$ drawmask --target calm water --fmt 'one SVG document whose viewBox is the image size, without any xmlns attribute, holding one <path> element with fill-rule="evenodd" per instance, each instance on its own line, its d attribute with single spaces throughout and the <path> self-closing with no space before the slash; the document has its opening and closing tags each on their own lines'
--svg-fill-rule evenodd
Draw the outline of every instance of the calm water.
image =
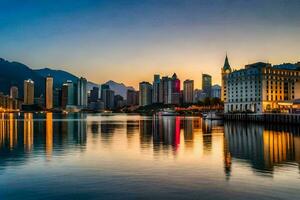
<svg viewBox="0 0 300 200">
<path fill-rule="evenodd" d="M 0 114 L 0 199 L 136 199 L 267 199 L 300 199 L 300 128 L 293 126 L 285 126 L 281 127 L 277 125 L 268 126 L 249 124 L 213 122 L 206 122 L 197 117 L 165 117 L 159 118 L 119 115 L 111 116 L 89 115 L 83 114 L 62 116 L 49 113 L 44 115 L 36 116 L 28 113 L 23 116 L 8 115 Z"/>
</svg>

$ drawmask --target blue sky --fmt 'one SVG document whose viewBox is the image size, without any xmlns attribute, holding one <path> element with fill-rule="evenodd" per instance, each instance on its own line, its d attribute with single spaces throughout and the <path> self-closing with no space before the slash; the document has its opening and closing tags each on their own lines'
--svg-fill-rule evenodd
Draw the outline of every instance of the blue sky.
<svg viewBox="0 0 300 200">
<path fill-rule="evenodd" d="M 292 0 L 287 1 L 281 0 L 251 0 L 247 1 L 235 0 L 204 0 L 108 0 L 104 1 L 80 0 L 73 1 L 69 0 L 54 1 L 44 0 L 40 1 L 26 0 L 0 0 L 1 4 L 0 21 L 0 57 L 11 60 L 22 62 L 35 68 L 48 67 L 67 70 L 77 75 L 82 75 L 95 82 L 101 83 L 110 79 L 137 87 L 139 80 L 151 81 L 155 72 L 164 75 L 171 74 L 175 71 L 182 80 L 189 78 L 195 80 L 196 88 L 200 88 L 201 78 L 201 73 L 212 73 L 214 83 L 220 83 L 220 68 L 223 64 L 226 51 L 228 52 L 230 63 L 235 68 L 239 68 L 249 63 L 257 61 L 266 61 L 276 64 L 284 62 L 293 62 L 300 61 L 300 11 L 300 1 Z"/>
</svg>

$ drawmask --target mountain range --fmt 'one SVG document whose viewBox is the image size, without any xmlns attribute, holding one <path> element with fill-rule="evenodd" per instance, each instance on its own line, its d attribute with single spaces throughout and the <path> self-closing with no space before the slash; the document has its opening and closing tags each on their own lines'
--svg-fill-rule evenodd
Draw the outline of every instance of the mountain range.
<svg viewBox="0 0 300 200">
<path fill-rule="evenodd" d="M 4 59 L 0 57 L 0 92 L 3 92 L 5 94 L 9 94 L 10 86 L 17 86 L 19 89 L 19 96 L 22 97 L 23 95 L 23 88 L 24 80 L 28 79 L 32 79 L 35 83 L 35 96 L 37 97 L 44 93 L 44 78 L 49 75 L 53 76 L 54 83 L 54 87 L 60 87 L 65 81 L 70 80 L 76 83 L 78 77 L 68 72 L 61 70 L 56 70 L 48 68 L 37 69 L 33 69 L 26 65 L 18 62 L 11 62 Z M 115 94 L 118 94 L 126 98 L 126 93 L 128 89 L 133 89 L 133 87 L 128 87 L 122 83 L 118 83 L 114 81 L 110 80 L 104 83 L 109 85 L 111 89 L 115 91 Z M 88 81 L 87 89 L 90 90 L 94 87 L 100 87 L 100 84 L 98 84 Z"/>
</svg>

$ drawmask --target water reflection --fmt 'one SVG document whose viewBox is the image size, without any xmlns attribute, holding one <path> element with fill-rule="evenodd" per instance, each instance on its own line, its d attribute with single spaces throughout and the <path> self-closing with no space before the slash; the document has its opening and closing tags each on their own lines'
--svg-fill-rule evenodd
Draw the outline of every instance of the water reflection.
<svg viewBox="0 0 300 200">
<path fill-rule="evenodd" d="M 114 116 L 110 117 L 81 114 L 60 115 L 51 113 L 47 113 L 43 115 L 36 115 L 29 112 L 19 116 L 12 114 L 0 114 L 0 169 L 4 169 L 8 166 L 25 165 L 30 157 L 39 156 L 52 163 L 58 157 L 67 157 L 76 153 L 86 153 L 95 152 L 99 153 L 108 149 L 116 149 L 116 154 L 122 155 L 123 147 L 132 150 L 126 156 L 132 155 L 137 159 L 141 159 L 146 156 L 150 160 L 161 162 L 176 160 L 210 168 L 211 166 L 216 173 L 222 171 L 223 179 L 229 182 L 235 171 L 241 170 L 238 166 L 248 162 L 247 167 L 258 175 L 273 174 L 276 167 L 283 167 L 300 164 L 300 128 L 296 127 L 238 123 L 223 123 L 219 121 L 205 121 L 198 117 L 183 117 L 175 116 L 166 117 Z"/>
<path fill-rule="evenodd" d="M 226 143 L 227 149 L 226 155 L 231 154 L 227 156 L 247 160 L 251 162 L 253 169 L 272 171 L 275 165 L 290 162 L 295 162 L 300 163 L 299 156 L 300 151 L 299 134 L 299 127 L 268 125 L 264 126 L 259 124 L 243 123 L 226 123 L 224 132 L 225 132 Z"/>
</svg>

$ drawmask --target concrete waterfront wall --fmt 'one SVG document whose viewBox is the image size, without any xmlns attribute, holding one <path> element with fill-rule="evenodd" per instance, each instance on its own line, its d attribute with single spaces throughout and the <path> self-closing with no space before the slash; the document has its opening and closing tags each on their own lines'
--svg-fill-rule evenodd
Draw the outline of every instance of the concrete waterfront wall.
<svg viewBox="0 0 300 200">
<path fill-rule="evenodd" d="M 254 114 L 248 114 L 243 113 L 239 114 L 224 114 L 224 120 L 233 121 L 251 121 L 255 122 L 272 123 L 278 123 L 295 124 L 299 124 L 300 126 L 300 114 L 286 114 L 274 113 Z"/>
</svg>

